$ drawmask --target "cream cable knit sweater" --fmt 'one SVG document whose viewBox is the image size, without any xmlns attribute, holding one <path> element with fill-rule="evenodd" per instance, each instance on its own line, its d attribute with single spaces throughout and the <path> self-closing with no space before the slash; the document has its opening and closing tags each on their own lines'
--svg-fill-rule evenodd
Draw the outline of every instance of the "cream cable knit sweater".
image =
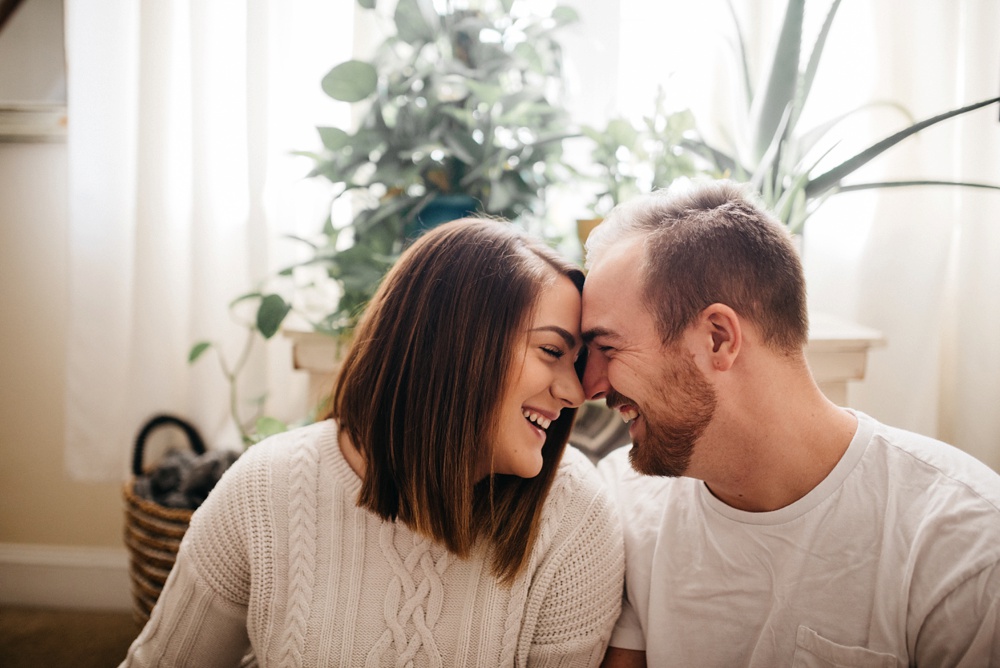
<svg viewBox="0 0 1000 668">
<path fill-rule="evenodd" d="M 327 421 L 277 436 L 250 448 L 226 475 L 194 517 L 176 563 L 151 618 L 121 666 L 235 666 L 249 649 L 260 666 L 598 666 L 620 608 L 624 566 L 621 530 L 596 471 L 581 453 L 568 447 L 544 510 L 540 534 L 526 570 L 509 589 L 496 584 L 483 553 L 463 561 L 400 524 L 386 522 L 354 505 L 361 483 L 338 449 L 335 424 Z"/>
</svg>

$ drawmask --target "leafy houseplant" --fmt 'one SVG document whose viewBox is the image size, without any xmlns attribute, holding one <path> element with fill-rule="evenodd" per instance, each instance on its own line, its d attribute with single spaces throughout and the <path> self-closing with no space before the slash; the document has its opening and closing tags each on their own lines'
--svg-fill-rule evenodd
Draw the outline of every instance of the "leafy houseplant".
<svg viewBox="0 0 1000 668">
<path fill-rule="evenodd" d="M 940 185 L 999 188 L 995 185 L 966 182 L 917 180 L 844 184 L 843 180 L 856 170 L 899 142 L 934 124 L 1000 101 L 1000 96 L 946 112 L 913 124 L 876 143 L 850 158 L 816 175 L 817 167 L 833 146 L 831 141 L 821 145 L 828 132 L 845 117 L 834 118 L 809 131 L 801 131 L 798 122 L 813 83 L 827 37 L 840 2 L 836 0 L 832 3 L 804 68 L 800 67 L 805 0 L 789 0 L 780 33 L 763 90 L 753 90 L 742 31 L 730 0 L 729 5 L 735 21 L 739 40 L 740 65 L 745 94 L 745 123 L 735 129 L 733 145 L 722 147 L 710 145 L 701 139 L 684 139 L 685 146 L 710 162 L 716 172 L 751 184 L 794 234 L 800 232 L 807 217 L 829 196 L 837 192 L 901 186 Z"/>
<path fill-rule="evenodd" d="M 334 67 L 322 81 L 323 89 L 334 99 L 362 104 L 362 121 L 356 130 L 320 126 L 323 151 L 307 154 L 316 161 L 312 175 L 328 179 L 339 188 L 337 196 L 352 192 L 362 207 L 347 225 L 328 220 L 310 263 L 320 263 L 343 290 L 338 306 L 316 326 L 323 331 L 339 332 L 350 328 L 384 273 L 407 244 L 427 227 L 474 212 L 511 219 L 541 213 L 545 187 L 569 175 L 561 165 L 562 141 L 570 135 L 568 113 L 555 101 L 561 87 L 562 51 L 553 33 L 578 18 L 572 9 L 557 6 L 550 14 L 527 13 L 527 3 L 504 0 L 482 3 L 481 9 L 436 9 L 433 0 L 399 0 L 387 35 L 370 60 L 351 60 Z M 359 3 L 373 9 L 374 1 Z"/>
<path fill-rule="evenodd" d="M 570 176 L 561 159 L 563 140 L 573 135 L 567 112 L 558 104 L 562 72 L 562 50 L 554 35 L 559 29 L 578 20 L 574 10 L 559 5 L 546 14 L 528 11 L 531 3 L 513 0 L 484 0 L 478 9 L 454 9 L 449 1 L 440 11 L 434 0 L 399 0 L 391 17 L 381 15 L 374 0 L 359 0 L 359 5 L 387 22 L 386 36 L 368 60 L 350 60 L 334 67 L 322 80 L 323 91 L 336 100 L 357 103 L 361 122 L 356 129 L 318 127 L 322 150 L 301 153 L 315 161 L 311 176 L 327 179 L 336 186 L 334 199 L 352 193 L 355 215 L 346 221 L 328 217 L 316 238 L 299 240 L 309 245 L 309 259 L 284 269 L 261 289 L 239 297 L 231 305 L 232 310 L 256 303 L 255 317 L 245 321 L 246 343 L 236 360 L 230 363 L 212 342 L 200 341 L 190 350 L 189 363 L 214 348 L 231 389 L 230 413 L 247 445 L 285 426 L 261 415 L 262 399 L 257 401 L 252 418 L 243 419 L 236 383 L 256 338 L 274 337 L 289 314 L 296 311 L 317 330 L 338 337 L 348 336 L 360 312 L 403 249 L 424 230 L 442 222 L 474 213 L 513 219 L 542 214 L 546 187 Z M 312 285 L 298 279 L 307 269 L 319 269 L 324 281 L 336 283 L 336 301 L 317 315 L 294 309 L 295 294 Z"/>
<path fill-rule="evenodd" d="M 675 178 L 695 176 L 698 172 L 695 157 L 691 152 L 681 149 L 685 138 L 689 138 L 695 126 L 693 114 L 687 110 L 667 112 L 665 106 L 665 93 L 661 87 L 655 97 L 652 113 L 643 115 L 639 124 L 621 116 L 611 118 L 603 128 L 585 126 L 581 131 L 592 142 L 591 159 L 596 169 L 597 179 L 601 189 L 597 192 L 593 206 L 594 213 L 603 216 L 617 204 L 638 194 L 669 186 Z"/>
</svg>

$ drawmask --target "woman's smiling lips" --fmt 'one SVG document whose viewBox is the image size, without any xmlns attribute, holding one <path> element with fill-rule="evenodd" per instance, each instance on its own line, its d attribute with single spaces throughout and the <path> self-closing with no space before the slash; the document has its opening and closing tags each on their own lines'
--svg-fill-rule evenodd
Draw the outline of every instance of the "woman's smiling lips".
<svg viewBox="0 0 1000 668">
<path fill-rule="evenodd" d="M 524 405 L 522 408 L 522 415 L 533 429 L 544 438 L 545 432 L 554 420 L 558 417 L 558 413 L 554 414 Z"/>
</svg>

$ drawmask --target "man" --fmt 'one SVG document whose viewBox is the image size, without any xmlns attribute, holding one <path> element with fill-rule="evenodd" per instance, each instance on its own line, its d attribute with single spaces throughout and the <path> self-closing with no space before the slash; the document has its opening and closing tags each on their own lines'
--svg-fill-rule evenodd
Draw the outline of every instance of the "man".
<svg viewBox="0 0 1000 668">
<path fill-rule="evenodd" d="M 621 507 L 627 558 L 626 602 L 604 663 L 609 666 L 1000 666 L 1000 477 L 975 459 L 943 443 L 881 424 L 865 414 L 835 406 L 818 389 L 805 360 L 807 317 L 803 272 L 786 231 L 738 185 L 719 182 L 700 185 L 679 196 L 650 195 L 618 207 L 591 236 L 583 301 L 583 329 L 590 351 L 583 384 L 589 398 L 604 398 L 628 423 L 633 446 L 615 451 L 599 464 Z"/>
</svg>

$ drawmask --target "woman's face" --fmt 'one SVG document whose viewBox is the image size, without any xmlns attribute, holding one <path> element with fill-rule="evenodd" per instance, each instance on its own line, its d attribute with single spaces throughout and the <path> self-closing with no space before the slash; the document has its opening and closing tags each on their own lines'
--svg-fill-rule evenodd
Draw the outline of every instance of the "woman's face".
<svg viewBox="0 0 1000 668">
<path fill-rule="evenodd" d="M 530 319 L 525 335 L 515 351 L 511 380 L 501 400 L 499 430 L 493 453 L 492 472 L 530 478 L 538 475 L 542 467 L 542 448 L 546 439 L 546 430 L 564 408 L 580 406 L 584 399 L 583 390 L 573 365 L 582 347 L 580 331 L 581 303 L 579 291 L 569 278 L 559 275 L 556 280 L 542 289 L 533 315 Z M 482 478 L 491 473 L 491 463 L 487 460 L 483 465 Z"/>
</svg>

